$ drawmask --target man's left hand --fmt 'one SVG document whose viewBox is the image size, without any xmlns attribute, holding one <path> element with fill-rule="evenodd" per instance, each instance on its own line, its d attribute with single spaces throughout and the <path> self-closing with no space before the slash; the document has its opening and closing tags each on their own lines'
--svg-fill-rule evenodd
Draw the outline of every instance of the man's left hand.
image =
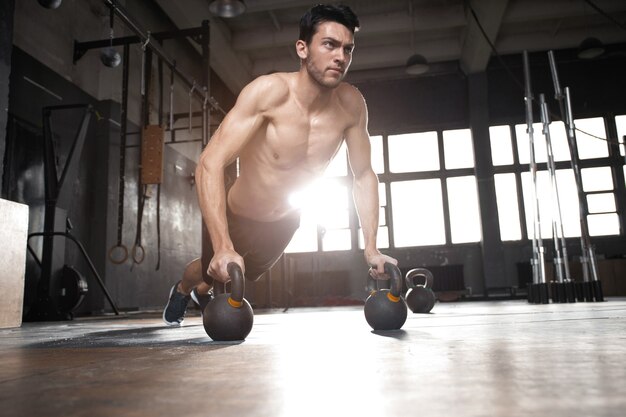
<svg viewBox="0 0 626 417">
<path fill-rule="evenodd" d="M 397 265 L 398 261 L 391 257 L 383 254 L 378 251 L 365 255 L 367 264 L 370 265 L 369 273 L 372 278 L 377 279 L 390 279 L 389 275 L 386 274 L 384 268 L 384 264 L 388 262 Z"/>
</svg>

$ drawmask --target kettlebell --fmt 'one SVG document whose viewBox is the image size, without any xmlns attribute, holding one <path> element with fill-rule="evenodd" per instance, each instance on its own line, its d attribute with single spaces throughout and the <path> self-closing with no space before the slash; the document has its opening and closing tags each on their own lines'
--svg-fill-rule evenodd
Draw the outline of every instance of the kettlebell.
<svg viewBox="0 0 626 417">
<path fill-rule="evenodd" d="M 429 313 L 434 306 L 437 298 L 431 288 L 434 280 L 433 274 L 428 269 L 422 268 L 414 268 L 407 272 L 405 279 L 406 284 L 409 289 L 406 294 L 406 304 L 413 313 Z M 420 285 L 416 285 L 413 278 L 419 276 L 424 277 L 424 284 Z"/>
<path fill-rule="evenodd" d="M 231 294 L 223 293 L 218 295 L 208 303 L 203 312 L 203 323 L 206 333 L 215 341 L 227 341 L 244 340 L 251 331 L 253 324 L 253 311 L 249 303 L 244 297 L 245 285 L 244 276 L 241 269 L 238 264 L 232 262 L 228 264 L 227 268 L 231 281 Z"/>
<path fill-rule="evenodd" d="M 402 275 L 398 267 L 390 263 L 384 263 L 385 272 L 391 277 L 391 289 L 373 290 L 365 303 L 364 312 L 366 320 L 373 330 L 396 330 L 401 328 L 405 322 L 407 317 L 407 306 L 402 296 Z"/>
</svg>

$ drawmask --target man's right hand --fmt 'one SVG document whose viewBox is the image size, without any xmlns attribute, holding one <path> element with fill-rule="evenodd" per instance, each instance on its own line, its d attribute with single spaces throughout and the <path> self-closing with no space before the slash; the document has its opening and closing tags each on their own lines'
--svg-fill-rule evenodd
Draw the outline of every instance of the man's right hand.
<svg viewBox="0 0 626 417">
<path fill-rule="evenodd" d="M 245 276 L 245 267 L 243 259 L 238 253 L 233 250 L 222 250 L 216 252 L 210 262 L 207 273 L 214 279 L 220 282 L 225 283 L 229 281 L 230 279 L 227 269 L 228 264 L 232 262 L 238 264 Z"/>
</svg>

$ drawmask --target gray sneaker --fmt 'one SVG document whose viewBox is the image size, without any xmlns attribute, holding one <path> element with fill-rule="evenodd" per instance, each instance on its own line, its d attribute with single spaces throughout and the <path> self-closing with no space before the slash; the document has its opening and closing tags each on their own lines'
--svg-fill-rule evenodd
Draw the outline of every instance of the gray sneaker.
<svg viewBox="0 0 626 417">
<path fill-rule="evenodd" d="M 168 302 L 163 313 L 163 319 L 166 324 L 170 326 L 179 326 L 183 323 L 188 303 L 191 297 L 187 295 L 182 294 L 177 291 L 179 280 L 171 289 Z"/>
<path fill-rule="evenodd" d="M 191 293 L 190 295 L 193 302 L 200 308 L 201 312 L 203 312 L 206 306 L 213 298 L 213 294 L 214 293 L 210 292 L 206 294 L 202 294 L 198 293 L 196 288 L 194 288 Z"/>
</svg>

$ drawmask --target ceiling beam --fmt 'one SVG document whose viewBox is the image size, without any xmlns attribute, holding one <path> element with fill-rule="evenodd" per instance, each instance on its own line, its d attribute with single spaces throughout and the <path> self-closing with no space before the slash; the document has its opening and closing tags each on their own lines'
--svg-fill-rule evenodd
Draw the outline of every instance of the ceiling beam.
<svg viewBox="0 0 626 417">
<path fill-rule="evenodd" d="M 169 0 L 155 0 L 162 9 L 170 18 L 179 29 L 200 26 L 203 19 L 210 18 L 210 45 L 211 49 L 210 60 L 210 67 L 236 96 L 246 84 L 250 82 L 252 78 L 250 70 L 251 64 L 240 58 L 231 46 L 231 37 L 229 29 L 219 19 L 211 17 L 208 7 L 208 2 L 204 0 L 187 0 L 183 2 L 176 2 Z M 199 50 L 198 45 L 191 43 Z"/>
<path fill-rule="evenodd" d="M 491 47 L 485 38 L 469 7 L 466 9 L 467 17 L 467 26 L 460 59 L 462 70 L 467 74 L 481 72 L 485 70 L 489 61 L 492 51 Z M 508 0 L 484 0 L 479 2 L 473 2 L 473 8 L 479 21 L 487 36 L 494 45 L 508 4 Z"/>
<path fill-rule="evenodd" d="M 404 66 L 409 56 L 414 53 L 409 46 L 395 45 L 397 46 L 381 46 L 364 48 L 360 48 L 355 51 L 355 55 L 349 71 L 357 71 L 365 69 L 372 69 L 400 66 Z M 448 38 L 425 42 L 416 44 L 416 48 L 431 62 L 438 61 L 446 61 L 456 59 L 461 51 L 457 37 Z M 299 61 L 286 53 L 281 58 L 273 58 L 259 59 L 254 62 L 253 76 L 257 76 L 275 72 L 286 71 L 284 72 L 297 71 L 299 67 Z"/>
<path fill-rule="evenodd" d="M 503 21 L 505 23 L 548 20 L 549 19 L 559 19 L 581 17 L 592 19 L 591 18 L 599 14 L 589 6 L 584 4 L 582 0 L 575 2 L 571 0 L 526 0 L 509 2 Z M 610 14 L 624 12 L 624 5 L 623 0 L 603 0 L 600 4 L 603 10 Z"/>
<path fill-rule="evenodd" d="M 383 34 L 398 33 L 415 31 L 417 36 L 422 32 L 437 31 L 444 29 L 461 27 L 465 25 L 465 15 L 461 5 L 457 6 L 418 8 L 414 14 L 414 22 L 407 13 L 400 12 L 390 13 L 383 15 L 365 15 L 359 18 L 361 28 L 356 38 L 367 37 L 376 37 Z M 299 31 L 298 23 L 282 25 L 281 31 L 270 28 L 245 31 L 234 34 L 232 44 L 233 48 L 238 51 L 249 51 L 261 48 L 272 48 L 293 45 L 297 39 Z"/>
</svg>

